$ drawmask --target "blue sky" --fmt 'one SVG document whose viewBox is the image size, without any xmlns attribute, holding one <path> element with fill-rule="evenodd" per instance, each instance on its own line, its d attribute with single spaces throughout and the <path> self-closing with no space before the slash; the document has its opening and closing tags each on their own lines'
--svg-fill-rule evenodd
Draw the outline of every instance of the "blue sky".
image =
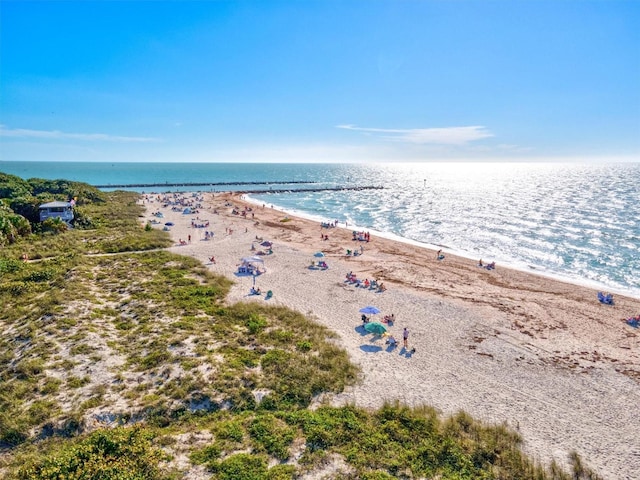
<svg viewBox="0 0 640 480">
<path fill-rule="evenodd" d="M 168 1 L 41 2 L 2 0 L 0 4 L 0 160 L 33 161 L 260 161 L 363 162 L 485 160 L 551 160 L 640 161 L 640 2 L 635 0 L 441 1 Z"/>
</svg>

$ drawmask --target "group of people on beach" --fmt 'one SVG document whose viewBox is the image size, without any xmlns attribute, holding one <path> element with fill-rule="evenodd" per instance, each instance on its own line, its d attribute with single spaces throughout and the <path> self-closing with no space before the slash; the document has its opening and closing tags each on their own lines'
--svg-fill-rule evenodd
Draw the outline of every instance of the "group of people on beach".
<svg viewBox="0 0 640 480">
<path fill-rule="evenodd" d="M 409 348 L 408 341 L 410 333 L 407 327 L 404 327 L 403 332 L 403 346 L 406 351 Z M 395 348 L 398 343 L 393 335 L 388 335 L 385 344 L 389 345 L 391 348 Z M 414 346 L 408 353 L 415 353 L 416 350 Z"/>
<path fill-rule="evenodd" d="M 491 262 L 492 263 L 484 264 L 481 258 L 480 260 L 479 258 L 478 267 L 484 268 L 488 270 L 492 270 L 495 269 L 495 261 Z"/>
<path fill-rule="evenodd" d="M 355 241 L 360 241 L 369 242 L 370 240 L 370 233 L 368 232 L 362 231 L 358 232 L 353 230 L 352 235 L 352 240 Z"/>
<path fill-rule="evenodd" d="M 370 281 L 366 277 L 364 281 L 357 278 L 357 275 L 351 271 L 346 274 L 346 282 L 352 284 L 357 287 L 361 287 L 366 289 L 375 290 L 378 292 L 382 292 L 386 291 L 386 287 L 383 282 L 379 282 L 374 279 Z"/>
<path fill-rule="evenodd" d="M 321 222 L 320 227 L 323 228 L 334 228 L 338 226 L 338 220 L 335 220 L 331 222 Z"/>
<path fill-rule="evenodd" d="M 623 319 L 627 324 L 635 328 L 639 328 L 640 326 L 640 315 L 636 315 L 638 316 L 632 316 L 626 319 Z"/>
<path fill-rule="evenodd" d="M 210 224 L 208 220 L 200 219 L 198 218 L 200 217 L 196 217 L 196 219 L 192 219 L 191 222 L 191 227 L 194 228 L 205 228 L 209 227 Z"/>
<path fill-rule="evenodd" d="M 497 267 L 495 261 L 485 264 L 482 259 L 479 259 L 478 263 L 478 267 L 483 268 L 487 270 L 493 270 Z M 445 255 L 442 249 L 439 249 L 436 253 L 436 260 L 441 261 L 445 259 Z"/>
<path fill-rule="evenodd" d="M 246 207 L 245 205 L 244 209 L 240 210 L 234 207 L 232 211 L 232 214 L 236 215 L 240 215 L 242 217 L 247 218 L 248 213 L 251 213 L 251 219 L 255 218 L 255 214 L 253 212 L 251 207 Z"/>
</svg>

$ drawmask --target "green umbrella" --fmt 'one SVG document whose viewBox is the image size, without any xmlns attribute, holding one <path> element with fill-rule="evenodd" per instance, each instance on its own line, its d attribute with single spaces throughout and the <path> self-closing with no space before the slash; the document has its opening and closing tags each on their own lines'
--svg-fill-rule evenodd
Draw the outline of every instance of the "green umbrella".
<svg viewBox="0 0 640 480">
<path fill-rule="evenodd" d="M 366 331 L 376 334 L 380 335 L 386 332 L 387 330 L 386 326 L 378 322 L 368 322 L 370 323 L 366 323 L 364 327 Z"/>
</svg>

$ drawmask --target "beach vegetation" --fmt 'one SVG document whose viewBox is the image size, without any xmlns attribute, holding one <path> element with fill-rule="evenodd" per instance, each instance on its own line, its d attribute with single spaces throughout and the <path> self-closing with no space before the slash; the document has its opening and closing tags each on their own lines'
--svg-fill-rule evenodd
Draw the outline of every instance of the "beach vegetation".
<svg viewBox="0 0 640 480">
<path fill-rule="evenodd" d="M 61 448 L 51 445 L 52 452 L 45 459 L 40 461 L 33 457 L 25 459 L 26 463 L 17 469 L 14 478 L 22 480 L 32 479 L 51 480 L 65 478 L 85 478 L 147 480 L 170 480 L 171 474 L 162 472 L 158 465 L 165 456 L 159 448 L 152 444 L 153 436 L 149 429 L 129 428 L 120 428 L 111 430 L 98 430 L 83 440 L 66 442 Z"/>
<path fill-rule="evenodd" d="M 339 464 L 331 478 L 554 479 L 597 479 L 577 454 L 570 459 L 574 471 L 567 473 L 555 464 L 546 469 L 522 454 L 520 436 L 505 425 L 484 425 L 463 412 L 447 418 L 428 407 L 410 407 L 394 402 L 374 411 L 350 405 L 338 407 L 322 404 L 323 396 L 342 392 L 359 381 L 360 372 L 336 341 L 336 334 L 304 315 L 281 306 L 227 301 L 231 280 L 211 273 L 199 261 L 163 250 L 172 242 L 164 231 L 143 228 L 136 194 L 125 192 L 95 192 L 70 182 L 23 181 L 0 176 L 0 195 L 76 197 L 86 226 L 48 234 L 39 228 L 25 235 L 18 234 L 0 250 L 0 441 L 0 476 L 7 479 L 114 478 L 167 480 L 184 476 L 171 460 L 178 450 L 215 479 L 288 479 L 324 469 L 330 461 Z M 30 262 L 20 260 L 23 251 L 28 251 Z M 190 435 L 194 440 L 187 442 L 176 440 Z"/>
</svg>

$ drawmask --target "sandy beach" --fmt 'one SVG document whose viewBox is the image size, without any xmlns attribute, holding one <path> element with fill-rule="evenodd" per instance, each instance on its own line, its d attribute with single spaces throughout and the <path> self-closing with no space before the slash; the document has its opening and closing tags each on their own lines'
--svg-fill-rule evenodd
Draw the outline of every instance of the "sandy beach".
<svg viewBox="0 0 640 480">
<path fill-rule="evenodd" d="M 363 371 L 362 382 L 330 400 L 335 404 L 349 403 L 376 408 L 386 401 L 398 400 L 409 405 L 428 404 L 448 414 L 464 409 L 479 420 L 507 424 L 523 435 L 525 451 L 545 464 L 553 459 L 565 466 L 568 452 L 576 449 L 588 466 L 607 479 L 633 479 L 640 473 L 640 331 L 624 323 L 623 318 L 640 314 L 640 300 L 616 295 L 614 306 L 599 304 L 596 290 L 498 266 L 493 271 L 482 268 L 474 261 L 444 252 L 445 258 L 438 261 L 434 250 L 372 236 L 368 242 L 353 240 L 352 230 L 342 225 L 330 228 L 265 206 L 248 203 L 233 193 L 177 194 L 197 212 L 184 215 L 182 206 L 173 210 L 164 199 L 165 194 L 146 196 L 144 222 L 153 221 L 157 229 L 172 221 L 170 232 L 176 244 L 171 251 L 199 259 L 213 271 L 235 280 L 228 301 L 270 302 L 295 309 L 338 333 L 341 344 Z M 359 310 L 369 304 L 381 310 L 374 320 L 393 313 L 397 321 L 388 328 L 401 345 L 391 350 L 382 338 L 363 331 Z M 249 295 L 253 276 L 236 274 L 241 258 L 268 251 L 258 239 L 273 241 L 273 253 L 262 255 L 266 271 L 255 279 L 263 295 Z M 344 278 L 350 270 L 360 279 L 376 279 L 388 288 L 383 292 L 355 286 Z M 309 268 L 318 251 L 323 251 L 328 270 Z M 409 329 L 409 349 L 402 348 L 403 328 Z M 273 298 L 265 300 L 267 290 L 273 291 Z M 363 254 L 346 256 L 347 249 Z M 207 241 L 205 232 L 214 232 Z M 162 211 L 162 219 L 152 215 Z"/>
</svg>

